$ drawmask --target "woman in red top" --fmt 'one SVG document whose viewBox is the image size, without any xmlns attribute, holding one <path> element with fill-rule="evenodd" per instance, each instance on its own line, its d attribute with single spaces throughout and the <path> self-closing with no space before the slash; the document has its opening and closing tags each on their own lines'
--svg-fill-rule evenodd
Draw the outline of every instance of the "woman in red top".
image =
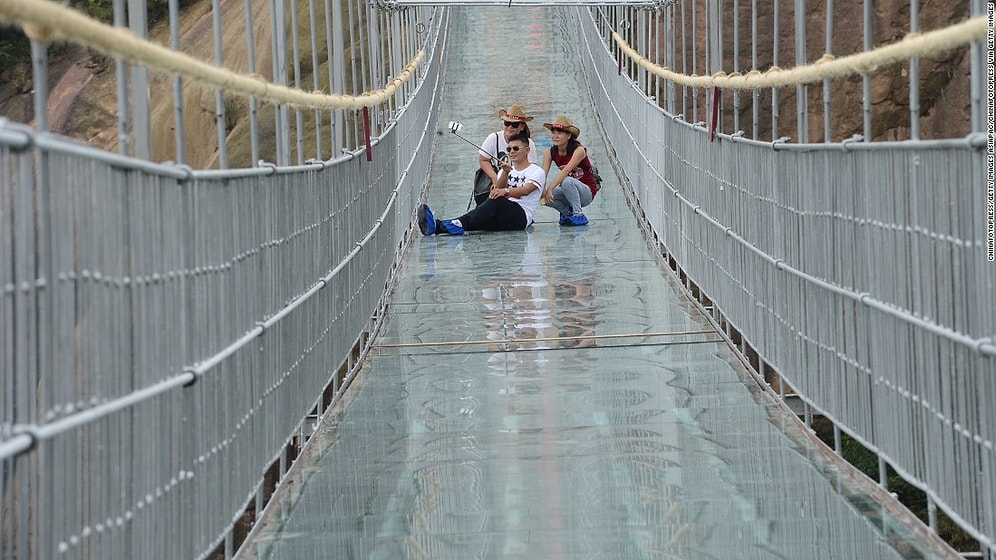
<svg viewBox="0 0 996 560">
<path fill-rule="evenodd" d="M 550 130 L 553 144 L 545 153 L 543 165 L 544 174 L 548 174 L 552 164 L 556 164 L 560 171 L 555 178 L 546 185 L 542 194 L 542 201 L 560 212 L 560 225 L 580 226 L 588 224 L 588 220 L 581 209 L 591 203 L 598 189 L 585 148 L 577 141 L 580 131 L 566 115 L 560 115 L 551 123 L 543 123 L 543 126 Z"/>
</svg>

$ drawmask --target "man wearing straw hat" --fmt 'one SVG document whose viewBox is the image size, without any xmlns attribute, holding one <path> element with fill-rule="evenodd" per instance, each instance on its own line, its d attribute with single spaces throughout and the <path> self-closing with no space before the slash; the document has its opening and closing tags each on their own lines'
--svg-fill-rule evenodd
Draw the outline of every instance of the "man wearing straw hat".
<svg viewBox="0 0 996 560">
<path fill-rule="evenodd" d="M 442 220 L 436 219 L 428 205 L 420 205 L 417 210 L 418 225 L 424 236 L 439 234 L 461 235 L 467 231 L 506 231 L 523 230 L 531 225 L 540 200 L 540 196 L 545 180 L 545 174 L 538 165 L 529 161 L 529 139 L 523 134 L 517 134 L 508 139 L 508 159 L 502 163 L 497 182 L 490 191 L 487 199 L 475 208 L 456 219 Z"/>
<path fill-rule="evenodd" d="M 565 115 L 559 115 L 553 122 L 543 123 L 543 126 L 550 130 L 553 144 L 544 154 L 543 173 L 548 174 L 552 164 L 556 164 L 560 171 L 555 178 L 546 185 L 541 196 L 544 203 L 558 210 L 560 214 L 559 224 L 565 226 L 579 226 L 588 224 L 588 219 L 582 212 L 582 208 L 590 204 L 598 190 L 598 184 L 585 148 L 577 140 L 581 130 Z"/>
</svg>

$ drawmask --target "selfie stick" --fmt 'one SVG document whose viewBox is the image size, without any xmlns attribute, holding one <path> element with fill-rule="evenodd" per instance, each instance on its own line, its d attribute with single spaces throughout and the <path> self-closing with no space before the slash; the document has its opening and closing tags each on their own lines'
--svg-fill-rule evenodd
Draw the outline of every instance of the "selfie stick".
<svg viewBox="0 0 996 560">
<path fill-rule="evenodd" d="M 448 123 L 449 131 L 463 140 L 478 148 L 479 150 L 484 151 L 483 149 L 475 143 L 459 134 L 459 131 L 462 130 L 463 126 L 461 123 L 455 121 L 451 121 Z"/>
<path fill-rule="evenodd" d="M 454 121 L 450 121 L 448 124 L 449 131 L 458 137 L 470 144 L 476 147 L 479 151 L 490 154 L 480 146 L 468 139 L 459 134 L 459 131 L 462 130 L 463 126 L 461 123 Z M 492 162 L 498 162 L 497 166 L 500 166 L 500 162 L 496 156 L 491 156 Z"/>
<path fill-rule="evenodd" d="M 491 154 L 475 143 L 459 134 L 459 132 L 464 127 L 461 123 L 454 121 L 450 121 L 448 124 L 448 128 L 451 133 L 477 148 L 480 151 L 489 155 Z M 496 156 L 491 156 L 491 163 L 497 168 L 507 161 L 507 155 L 503 155 L 501 159 Z M 472 194 L 469 202 L 468 203 L 468 211 L 474 200 L 474 195 Z"/>
</svg>

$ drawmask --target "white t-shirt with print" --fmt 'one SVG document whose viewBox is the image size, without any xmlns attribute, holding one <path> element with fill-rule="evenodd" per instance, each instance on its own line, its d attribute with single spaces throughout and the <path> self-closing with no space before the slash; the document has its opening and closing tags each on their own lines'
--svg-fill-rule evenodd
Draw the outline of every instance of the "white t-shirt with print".
<svg viewBox="0 0 996 560">
<path fill-rule="evenodd" d="M 513 168 L 509 174 L 508 186 L 514 189 L 522 186 L 528 183 L 533 183 L 537 188 L 524 197 L 507 197 L 512 201 L 520 205 L 526 216 L 527 227 L 533 223 L 533 218 L 536 210 L 539 204 L 546 177 L 541 166 L 531 163 L 528 167 L 520 171 Z"/>
<path fill-rule="evenodd" d="M 496 157 L 495 154 L 507 152 L 507 143 L 503 131 L 489 134 L 481 146 L 482 150 L 479 150 L 479 154 L 484 157 Z M 537 149 L 535 144 L 531 138 L 529 144 L 530 150 L 528 156 L 528 160 L 532 163 L 539 163 Z"/>
</svg>

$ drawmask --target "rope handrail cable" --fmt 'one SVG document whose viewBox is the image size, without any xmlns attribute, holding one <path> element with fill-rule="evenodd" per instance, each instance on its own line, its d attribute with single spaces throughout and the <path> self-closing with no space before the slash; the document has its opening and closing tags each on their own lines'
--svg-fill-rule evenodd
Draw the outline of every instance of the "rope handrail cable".
<svg viewBox="0 0 996 560">
<path fill-rule="evenodd" d="M 190 56 L 142 39 L 126 28 L 109 26 L 92 19 L 74 10 L 47 0 L 0 0 L 0 24 L 19 25 L 30 39 L 46 42 L 64 40 L 88 47 L 108 56 L 117 57 L 223 90 L 274 103 L 309 109 L 357 109 L 382 103 L 392 98 L 398 88 L 411 77 L 424 58 L 424 51 L 420 49 L 399 75 L 384 88 L 357 95 L 333 94 L 310 92 L 269 83 L 259 75 L 242 74 L 206 63 Z"/>
<path fill-rule="evenodd" d="M 697 88 L 707 88 L 716 87 L 733 90 L 755 90 L 763 88 L 782 87 L 820 82 L 826 79 L 846 77 L 857 74 L 870 75 L 880 68 L 915 57 L 925 57 L 985 39 L 988 27 L 987 16 L 979 16 L 951 26 L 925 33 L 910 33 L 901 40 L 873 50 L 837 58 L 829 54 L 810 64 L 790 69 L 782 69 L 774 66 L 764 72 L 755 69 L 744 74 L 719 72 L 710 76 L 686 75 L 675 72 L 651 62 L 636 51 L 616 32 L 612 32 L 612 38 L 627 56 L 648 72 L 679 85 Z"/>
<path fill-rule="evenodd" d="M 419 50 L 397 78 L 384 88 L 354 96 L 303 91 L 266 82 L 261 76 L 241 74 L 212 65 L 137 37 L 129 29 L 110 26 L 96 21 L 74 10 L 46 0 L 0 0 L 0 23 L 20 25 L 30 38 L 41 41 L 67 40 L 90 48 L 107 55 L 118 57 L 224 90 L 275 103 L 310 109 L 356 109 L 381 103 L 391 98 L 399 86 L 409 79 L 424 57 L 424 51 Z M 987 18 L 979 16 L 945 28 L 925 33 L 911 33 L 900 41 L 869 51 L 837 58 L 827 54 L 814 63 L 790 69 L 782 69 L 774 66 L 764 72 L 755 69 L 743 74 L 719 72 L 710 76 L 684 75 L 653 63 L 638 53 L 616 32 L 612 32 L 613 39 L 628 57 L 652 74 L 680 85 L 698 88 L 719 87 L 724 89 L 747 90 L 815 83 L 825 79 L 870 74 L 879 68 L 911 58 L 928 56 L 983 39 L 988 29 Z"/>
</svg>

